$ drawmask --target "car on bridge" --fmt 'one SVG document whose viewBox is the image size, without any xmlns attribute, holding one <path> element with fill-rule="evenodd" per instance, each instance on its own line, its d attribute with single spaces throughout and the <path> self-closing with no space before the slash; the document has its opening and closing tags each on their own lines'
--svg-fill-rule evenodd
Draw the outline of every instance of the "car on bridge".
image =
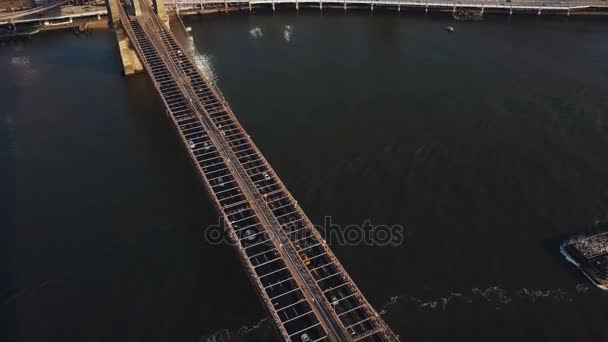
<svg viewBox="0 0 608 342">
<path fill-rule="evenodd" d="M 306 253 L 307 252 L 301 251 L 300 250 L 299 254 L 302 259 L 307 267 L 309 264 L 310 266 L 311 262 L 309 258 Z"/>
</svg>

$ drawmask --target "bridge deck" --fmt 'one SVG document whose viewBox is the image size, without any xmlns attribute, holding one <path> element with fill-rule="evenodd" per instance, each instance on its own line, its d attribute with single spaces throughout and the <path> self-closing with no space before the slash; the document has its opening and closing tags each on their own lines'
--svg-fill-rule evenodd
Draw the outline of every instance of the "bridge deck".
<svg viewBox="0 0 608 342">
<path fill-rule="evenodd" d="M 143 15 L 128 17 L 121 7 L 121 21 L 128 33 L 140 58 L 165 105 L 169 116 L 174 123 L 218 211 L 225 221 L 227 230 L 260 296 L 276 323 L 283 338 L 290 341 L 302 341 L 303 334 L 307 334 L 311 341 L 329 340 L 334 341 L 393 341 L 398 339 L 367 301 L 274 171 L 240 124 L 220 92 L 202 74 L 147 4 L 142 4 Z"/>
</svg>

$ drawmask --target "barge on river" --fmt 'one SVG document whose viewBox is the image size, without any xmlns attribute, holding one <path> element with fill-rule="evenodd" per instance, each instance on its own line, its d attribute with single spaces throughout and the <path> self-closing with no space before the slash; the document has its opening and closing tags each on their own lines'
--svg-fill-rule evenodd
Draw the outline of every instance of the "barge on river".
<svg viewBox="0 0 608 342">
<path fill-rule="evenodd" d="M 608 291 L 608 224 L 599 225 L 600 232 L 589 234 L 576 236 L 562 243 L 561 248 L 561 252 L 569 261 L 575 265 L 598 287 L 604 290 Z"/>
</svg>

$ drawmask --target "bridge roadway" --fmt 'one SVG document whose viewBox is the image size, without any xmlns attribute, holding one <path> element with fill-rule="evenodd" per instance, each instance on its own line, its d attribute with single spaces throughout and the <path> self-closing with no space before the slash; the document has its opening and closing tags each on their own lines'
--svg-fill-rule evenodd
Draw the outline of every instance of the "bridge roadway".
<svg viewBox="0 0 608 342">
<path fill-rule="evenodd" d="M 240 124 L 218 89 L 205 78 L 148 4 L 143 1 L 141 14 L 134 16 L 127 15 L 123 7 L 119 6 L 120 20 L 131 40 L 135 50 L 154 85 L 215 206 L 225 223 L 225 227 L 260 297 L 274 320 L 282 338 L 287 341 L 398 341 L 397 337 L 368 302 L 261 153 Z"/>
</svg>

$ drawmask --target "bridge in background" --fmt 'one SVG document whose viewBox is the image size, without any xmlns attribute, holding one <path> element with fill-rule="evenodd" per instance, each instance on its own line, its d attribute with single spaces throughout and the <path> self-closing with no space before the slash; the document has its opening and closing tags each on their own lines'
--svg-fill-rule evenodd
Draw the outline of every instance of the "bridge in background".
<svg viewBox="0 0 608 342">
<path fill-rule="evenodd" d="M 287 341 L 398 341 L 397 337 L 368 302 L 326 243 L 239 122 L 222 94 L 200 71 L 166 26 L 162 3 L 155 3 L 157 14 L 147 2 L 133 1 L 133 8 L 126 8 L 115 0 L 109 6 L 113 23 L 125 30 L 139 61 L 152 81 L 178 134 L 219 214 L 223 219 L 225 228 L 258 294 L 276 324 L 281 337 Z"/>
<path fill-rule="evenodd" d="M 346 11 L 349 7 L 368 8 L 373 11 L 375 7 L 400 11 L 401 9 L 420 10 L 450 11 L 455 12 L 461 9 L 476 9 L 513 14 L 514 12 L 539 14 L 544 13 L 564 13 L 569 15 L 571 11 L 608 11 L 608 0 L 603 0 L 164 0 L 167 9 L 172 11 L 203 12 L 210 9 L 216 10 L 236 8 L 243 8 L 251 10 L 257 7 L 270 7 L 274 10 L 279 6 L 287 6 L 298 9 L 302 6 L 308 7 L 327 8 L 342 8 Z"/>
<path fill-rule="evenodd" d="M 455 12 L 459 10 L 472 10 L 511 14 L 518 13 L 539 14 L 546 13 L 570 15 L 572 13 L 588 14 L 596 12 L 608 12 L 608 0 L 165 0 L 159 2 L 169 11 L 186 14 L 199 13 L 207 13 L 238 10 L 252 10 L 256 8 L 271 8 L 275 11 L 279 6 L 298 9 L 302 7 L 326 8 L 368 8 L 372 11 L 377 8 L 399 11 L 403 10 Z M 88 5 L 80 6 L 63 6 L 69 1 L 65 0 L 38 0 L 41 5 L 17 12 L 0 12 L 0 25 L 13 24 L 42 24 L 46 21 L 52 23 L 59 20 L 70 20 L 80 18 L 100 17 L 107 14 L 106 10 L 102 8 Z"/>
<path fill-rule="evenodd" d="M 53 25 L 58 22 L 63 22 L 70 21 L 82 18 L 101 20 L 101 17 L 107 15 L 107 10 L 105 6 L 83 5 L 67 5 L 63 6 L 55 5 L 57 6 L 43 8 L 41 7 L 35 7 L 40 10 L 26 15 L 10 16 L 0 16 L 0 25 L 12 24 L 15 25 L 21 24 L 34 25 L 38 24 L 41 28 L 49 25 L 49 24 Z"/>
<path fill-rule="evenodd" d="M 41 5 L 33 7 L 22 11 L 4 13 L 0 13 L 0 21 L 4 21 L 8 22 L 20 18 L 48 11 L 49 10 L 66 4 L 69 0 L 51 0 Z"/>
</svg>

